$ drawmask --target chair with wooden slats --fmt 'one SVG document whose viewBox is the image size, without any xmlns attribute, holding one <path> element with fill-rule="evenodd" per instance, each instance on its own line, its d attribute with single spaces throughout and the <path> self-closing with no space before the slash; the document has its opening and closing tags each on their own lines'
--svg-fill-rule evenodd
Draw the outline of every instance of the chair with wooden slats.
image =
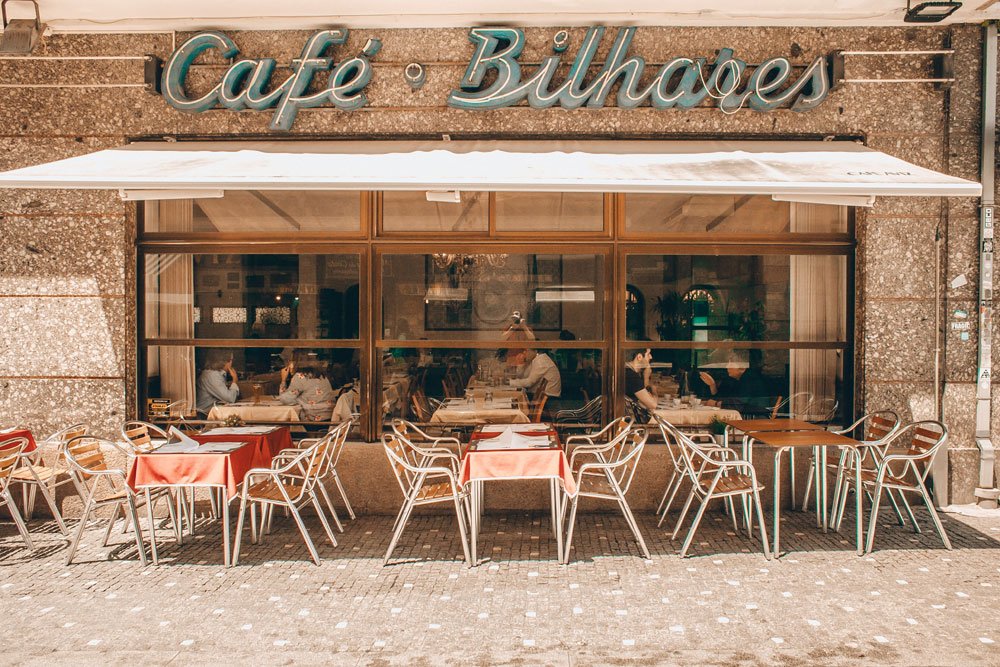
<svg viewBox="0 0 1000 667">
<path fill-rule="evenodd" d="M 63 534 L 69 534 L 55 502 L 57 487 L 70 483 L 77 484 L 63 453 L 64 444 L 74 437 L 86 434 L 87 428 L 84 424 L 75 424 L 59 430 L 43 440 L 37 442 L 35 451 L 21 458 L 20 466 L 12 473 L 12 483 L 20 484 L 22 488 L 22 505 L 25 509 L 25 520 L 32 520 L 37 491 L 41 492 Z M 76 485 L 77 492 L 83 498 L 85 491 Z"/>
<path fill-rule="evenodd" d="M 865 441 L 866 445 L 862 450 L 863 463 L 876 453 L 884 454 L 889 438 L 899 429 L 900 420 L 897 414 L 889 409 L 866 414 L 845 428 L 832 431 L 839 434 L 850 436 L 857 433 L 859 438 Z M 847 494 L 854 481 L 852 452 L 845 448 L 838 452 L 828 454 L 825 467 L 826 473 L 833 476 L 834 482 L 833 504 L 830 525 L 838 530 L 841 523 Z M 815 470 L 815 461 L 811 461 L 803 501 L 802 510 L 806 512 Z M 900 523 L 903 521 L 896 501 L 890 491 L 890 498 Z"/>
<path fill-rule="evenodd" d="M 108 467 L 102 447 L 114 449 L 126 456 L 130 453 L 116 442 L 83 435 L 72 438 L 65 444 L 64 453 L 79 486 L 88 489 L 84 495 L 84 507 L 77 532 L 72 541 L 66 560 L 68 566 L 72 561 L 90 516 L 97 508 L 111 505 L 113 509 L 101 546 L 107 546 L 111 532 L 120 511 L 124 520 L 131 522 L 140 559 L 143 566 L 148 564 L 137 508 L 145 500 L 126 485 L 126 474 L 124 470 Z M 152 506 L 148 508 L 152 529 Z M 153 545 L 154 561 L 156 552 L 154 540 Z"/>
<path fill-rule="evenodd" d="M 22 538 L 25 542 L 29 550 L 34 551 L 34 546 L 29 534 L 25 523 L 14 501 L 10 491 L 11 476 L 19 465 L 24 447 L 29 443 L 26 437 L 15 437 L 0 443 L 0 506 L 6 506 L 11 515 Z"/>
<path fill-rule="evenodd" d="M 619 417 L 600 430 L 589 434 L 570 435 L 565 440 L 565 445 L 567 452 L 571 452 L 571 469 L 575 473 L 582 464 L 588 457 L 601 462 L 607 462 L 611 460 L 617 460 L 621 444 L 633 426 L 633 420 L 629 417 Z"/>
<path fill-rule="evenodd" d="M 167 432 L 152 423 L 140 421 L 126 421 L 121 428 L 121 434 L 124 441 L 132 447 L 135 453 L 143 453 L 148 452 L 167 442 L 168 438 Z"/>
<path fill-rule="evenodd" d="M 927 420 L 912 423 L 904 426 L 891 436 L 882 452 L 874 451 L 877 466 L 873 468 L 863 466 L 860 472 L 861 482 L 866 490 L 870 489 L 873 500 L 867 538 L 866 553 L 872 552 L 878 513 L 882 491 L 899 491 L 902 498 L 905 492 L 919 493 L 946 548 L 951 549 L 951 544 L 932 502 L 925 483 L 935 456 L 945 446 L 949 429 L 939 421 Z M 917 533 L 922 532 L 904 496 L 904 506 Z M 887 453 L 894 447 L 906 447 L 906 453 Z"/>
<path fill-rule="evenodd" d="M 543 421 L 544 410 L 548 397 L 547 395 L 542 394 L 540 398 L 533 403 L 529 417 L 529 421 L 536 423 Z"/>
<path fill-rule="evenodd" d="M 458 485 L 457 476 L 458 457 L 452 452 L 427 453 L 397 432 L 382 434 L 382 441 L 385 452 L 404 497 L 404 501 L 396 518 L 391 539 L 383 561 L 383 566 L 387 565 L 414 507 L 443 502 L 452 502 L 455 508 L 465 560 L 468 565 L 472 566 L 466 523 L 469 511 L 467 491 Z"/>
<path fill-rule="evenodd" d="M 233 566 L 238 563 L 243 529 L 248 505 L 251 513 L 250 525 L 252 542 L 256 544 L 258 540 L 256 509 L 260 506 L 262 522 L 270 517 L 276 507 L 285 507 L 294 519 L 316 565 L 321 565 L 319 555 L 299 512 L 302 505 L 311 504 L 317 514 L 332 545 L 336 548 L 337 542 L 316 494 L 317 480 L 332 449 L 333 432 L 302 450 L 293 450 L 287 455 L 283 452 L 276 457 L 278 468 L 252 468 L 246 475 L 243 485 L 233 555 Z"/>
<path fill-rule="evenodd" d="M 576 471 L 576 481 L 577 491 L 562 508 L 563 513 L 569 505 L 569 525 L 561 561 L 567 564 L 571 547 L 579 499 L 583 497 L 616 501 L 645 558 L 649 559 L 650 555 L 636 520 L 625 498 L 631 484 L 648 436 L 644 428 L 636 428 L 624 433 L 619 445 L 605 454 L 611 454 L 606 461 L 592 461 L 583 463 Z"/>
<path fill-rule="evenodd" d="M 697 498 L 701 502 L 681 550 L 681 558 L 686 556 L 708 504 L 714 500 L 722 500 L 730 504 L 736 496 L 754 505 L 747 510 L 756 512 L 763 552 L 767 560 L 771 558 L 759 493 L 764 487 L 758 482 L 754 466 L 751 462 L 738 459 L 733 451 L 721 446 L 704 446 L 696 442 L 687 434 L 665 420 L 660 420 L 660 424 L 672 440 L 678 443 L 684 462 L 684 471 L 691 484 L 691 489 L 672 534 L 671 539 L 676 539 L 688 511 Z M 737 513 L 730 506 L 734 530 L 738 532 Z M 752 520 L 747 525 L 750 536 L 753 537 Z"/>
</svg>

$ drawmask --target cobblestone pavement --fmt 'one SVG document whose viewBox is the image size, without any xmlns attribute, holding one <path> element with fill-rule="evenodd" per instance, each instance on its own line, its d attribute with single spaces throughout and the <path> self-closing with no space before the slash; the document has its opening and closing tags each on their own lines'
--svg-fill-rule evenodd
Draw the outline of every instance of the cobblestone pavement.
<svg viewBox="0 0 1000 667">
<path fill-rule="evenodd" d="M 485 515 L 480 538 L 480 565 L 465 567 L 453 515 L 422 515 L 411 521 L 389 567 L 380 565 L 394 518 L 376 515 L 346 522 L 337 549 L 319 539 L 324 533 L 313 515 L 306 519 L 324 562 L 314 566 L 291 520 L 276 518 L 273 532 L 262 545 L 244 544 L 239 567 L 222 568 L 220 524 L 202 516 L 195 538 L 177 547 L 161 529 L 161 565 L 142 568 L 129 535 L 113 534 L 111 547 L 99 548 L 101 527 L 88 529 L 74 565 L 64 566 L 67 543 L 52 523 L 32 522 L 37 551 L 29 555 L 9 521 L 0 525 L 0 601 L 7 638 L 0 662 L 7 664 L 246 664 L 546 664 L 855 664 L 860 661 L 889 664 L 1000 664 L 1000 632 L 995 615 L 1000 609 L 1000 520 L 949 516 L 944 519 L 955 549 L 944 551 L 924 512 L 918 512 L 924 534 L 896 526 L 891 513 L 881 517 L 874 555 L 859 559 L 852 550 L 848 516 L 843 534 L 818 532 L 811 515 L 787 511 L 782 531 L 786 556 L 770 562 L 720 514 L 707 514 L 689 559 L 678 558 L 679 548 L 648 514 L 638 517 L 653 559 L 643 560 L 624 521 L 614 514 L 580 513 L 571 564 L 558 565 L 547 512 Z"/>
</svg>

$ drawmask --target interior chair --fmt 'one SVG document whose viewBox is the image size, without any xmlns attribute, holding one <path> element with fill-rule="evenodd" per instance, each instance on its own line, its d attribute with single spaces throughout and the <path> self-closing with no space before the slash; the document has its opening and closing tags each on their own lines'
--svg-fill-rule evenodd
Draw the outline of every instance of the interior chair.
<svg viewBox="0 0 1000 667">
<path fill-rule="evenodd" d="M 709 503 L 720 498 L 731 505 L 733 497 L 740 497 L 754 506 L 760 530 L 760 537 L 765 558 L 770 560 L 771 556 L 768 543 L 759 491 L 764 488 L 757 480 L 755 469 L 751 462 L 730 457 L 722 446 L 705 447 L 695 442 L 692 438 L 667 422 L 663 422 L 664 427 L 678 444 L 684 461 L 684 471 L 691 483 L 691 490 L 673 531 L 671 539 L 676 539 L 689 509 L 697 498 L 701 502 L 681 549 L 681 558 L 685 557 Z M 736 513 L 732 512 L 734 530 L 738 530 Z M 749 532 L 752 538 L 752 523 L 748 522 Z"/>
<path fill-rule="evenodd" d="M 383 561 L 383 567 L 387 564 L 415 506 L 446 502 L 454 503 L 465 560 L 468 566 L 472 566 L 466 521 L 468 517 L 468 491 L 457 484 L 457 471 L 458 457 L 453 453 L 437 453 L 428 455 L 417 448 L 405 437 L 395 432 L 382 434 L 383 447 L 404 497 L 404 501 L 394 523 L 392 536 Z M 442 481 L 427 481 L 444 478 Z"/>
<path fill-rule="evenodd" d="M 581 408 L 566 410 L 559 410 L 554 417 L 555 422 L 561 424 L 591 424 L 600 421 L 602 402 L 602 396 L 599 395 L 585 403 Z"/>
<path fill-rule="evenodd" d="M 18 468 L 14 470 L 10 482 L 20 484 L 22 488 L 22 503 L 27 521 L 32 519 L 37 491 L 41 491 L 61 531 L 67 535 L 67 529 L 54 501 L 57 487 L 70 483 L 76 483 L 63 452 L 64 445 L 68 440 L 86 433 L 87 427 L 83 424 L 75 424 L 59 430 L 43 440 L 36 442 L 36 449 L 27 456 L 22 456 Z M 81 498 L 86 494 L 78 485 L 76 489 Z"/>
<path fill-rule="evenodd" d="M 253 543 L 258 543 L 256 512 L 257 506 L 261 508 L 262 525 L 265 515 L 269 519 L 275 507 L 285 508 L 293 517 L 314 562 L 317 566 L 321 564 L 318 553 L 300 514 L 300 507 L 310 503 L 319 517 L 328 538 L 333 546 L 337 547 L 337 542 L 316 495 L 318 475 L 323 469 L 324 460 L 330 453 L 333 437 L 329 434 L 304 449 L 282 452 L 275 459 L 273 468 L 256 468 L 248 471 L 243 485 L 233 553 L 233 566 L 238 563 L 244 522 L 248 505 L 251 512 L 251 539 Z"/>
<path fill-rule="evenodd" d="M 904 492 L 919 493 L 926 507 L 946 549 L 950 550 L 952 546 L 932 502 L 925 483 L 932 466 L 934 457 L 943 447 L 947 440 L 948 428 L 939 421 L 928 420 L 908 424 L 891 436 L 886 448 L 906 446 L 906 453 L 875 453 L 876 463 L 875 468 L 861 467 L 861 484 L 871 491 L 873 499 L 865 553 L 870 553 L 873 547 L 879 507 L 883 491 L 896 490 L 902 496 Z M 903 502 L 917 533 L 922 532 L 908 504 Z"/>
<path fill-rule="evenodd" d="M 101 544 L 106 547 L 111 533 L 120 512 L 125 521 L 131 523 L 140 560 L 144 567 L 148 564 L 137 508 L 143 504 L 147 505 L 151 529 L 151 543 L 154 562 L 156 558 L 155 535 L 152 530 L 153 512 L 152 501 L 163 496 L 162 492 L 149 495 L 150 503 L 146 503 L 144 498 L 131 489 L 126 482 L 126 474 L 124 470 L 108 467 L 102 448 L 111 448 L 126 456 L 130 453 L 116 442 L 87 436 L 77 436 L 68 441 L 64 448 L 65 457 L 79 485 L 88 490 L 83 496 L 84 506 L 77 531 L 71 543 L 66 559 L 66 565 L 71 564 L 91 514 L 99 507 L 112 506 L 112 512 Z"/>
<path fill-rule="evenodd" d="M 649 424 L 652 420 L 652 416 L 650 412 L 636 400 L 629 396 L 625 396 L 625 413 L 632 418 L 635 423 L 640 424 Z"/>
<path fill-rule="evenodd" d="M 31 539 L 24 521 L 12 497 L 10 490 L 11 476 L 19 464 L 24 447 L 28 445 L 27 437 L 15 437 L 0 443 L 0 506 L 6 506 L 11 515 L 22 538 L 25 542 L 29 550 L 34 550 L 34 545 Z"/>
<path fill-rule="evenodd" d="M 617 502 L 645 558 L 649 559 L 650 555 L 635 518 L 625 498 L 628 491 L 647 439 L 646 429 L 638 428 L 626 432 L 617 449 L 610 451 L 615 456 L 605 461 L 584 462 L 577 471 L 576 483 L 577 491 L 562 508 L 563 513 L 569 505 L 569 525 L 561 562 L 568 563 L 579 499 L 585 497 L 612 500 Z"/>
</svg>

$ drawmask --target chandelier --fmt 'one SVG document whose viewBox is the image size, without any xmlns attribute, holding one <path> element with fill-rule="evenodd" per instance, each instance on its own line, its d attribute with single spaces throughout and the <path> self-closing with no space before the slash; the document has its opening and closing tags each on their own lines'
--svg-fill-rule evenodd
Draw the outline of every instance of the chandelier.
<svg viewBox="0 0 1000 667">
<path fill-rule="evenodd" d="M 480 253 L 474 254 L 452 253 L 434 253 L 432 257 L 436 266 L 441 269 L 448 269 L 459 275 L 463 275 L 469 272 L 481 270 L 486 267 L 495 268 L 503 267 L 506 263 L 508 255 L 504 253 Z"/>
</svg>

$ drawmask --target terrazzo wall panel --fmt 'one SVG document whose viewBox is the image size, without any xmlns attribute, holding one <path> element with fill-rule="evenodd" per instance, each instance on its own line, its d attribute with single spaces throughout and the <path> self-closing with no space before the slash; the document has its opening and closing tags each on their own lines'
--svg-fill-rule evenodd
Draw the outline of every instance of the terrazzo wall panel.
<svg viewBox="0 0 1000 667">
<path fill-rule="evenodd" d="M 752 65 L 774 55 L 789 55 L 800 67 L 833 50 L 923 50 L 956 47 L 956 82 L 949 93 L 925 84 L 846 84 L 809 113 L 744 111 L 728 116 L 709 105 L 690 110 L 533 110 L 523 107 L 484 112 L 449 109 L 443 102 L 460 77 L 473 51 L 465 30 L 355 30 L 334 55 L 358 53 L 368 37 L 382 39 L 366 108 L 352 112 L 323 109 L 301 110 L 289 137 L 334 139 L 431 137 L 474 138 L 796 138 L 849 137 L 919 165 L 977 179 L 982 45 L 979 26 L 880 29 L 762 28 L 743 29 L 639 28 L 629 52 L 657 64 L 675 56 L 712 57 L 718 48 L 729 47 Z M 46 431 L 71 421 L 87 421 L 102 435 L 113 435 L 135 396 L 135 211 L 109 192 L 0 190 L 0 419 Z M 948 313 L 957 308 L 975 313 L 978 229 L 977 201 L 881 197 L 870 211 L 858 210 L 856 353 L 858 411 L 891 408 L 909 420 L 911 398 L 933 395 L 934 283 L 966 272 L 971 285 L 945 292 Z M 178 112 L 142 88 L 142 56 L 150 53 L 164 59 L 187 35 L 57 35 L 47 38 L 35 55 L 128 57 L 124 60 L 0 61 L 0 79 L 6 83 L 100 85 L 94 88 L 0 88 L 0 169 L 16 168 L 116 146 L 138 138 L 267 138 L 271 112 L 211 111 L 197 115 Z M 970 440 L 976 328 L 967 342 L 948 329 L 942 366 L 946 380 L 944 407 L 957 453 L 975 446 Z M 274 57 L 282 64 L 299 55 L 309 31 L 228 32 L 246 57 Z M 848 59 L 848 77 L 912 78 L 930 75 L 927 57 L 857 57 Z M 536 62 L 549 52 L 554 29 L 528 29 L 523 62 Z M 223 60 L 209 61 L 191 71 L 195 89 L 211 86 L 225 69 Z M 391 510 L 396 494 L 387 476 L 379 474 L 372 501 L 371 508 Z M 427 66 L 427 84 L 415 92 L 403 83 L 402 70 L 411 61 Z M 384 462 L 374 446 L 368 460 L 356 450 L 344 463 L 357 470 Z M 939 225 L 946 231 L 941 274 L 934 276 L 934 234 Z M 959 474 L 951 487 L 956 501 L 967 501 L 972 491 Z M 607 35 L 594 61 L 602 63 L 612 40 Z M 580 43 L 584 30 L 572 29 L 572 44 Z"/>
</svg>

